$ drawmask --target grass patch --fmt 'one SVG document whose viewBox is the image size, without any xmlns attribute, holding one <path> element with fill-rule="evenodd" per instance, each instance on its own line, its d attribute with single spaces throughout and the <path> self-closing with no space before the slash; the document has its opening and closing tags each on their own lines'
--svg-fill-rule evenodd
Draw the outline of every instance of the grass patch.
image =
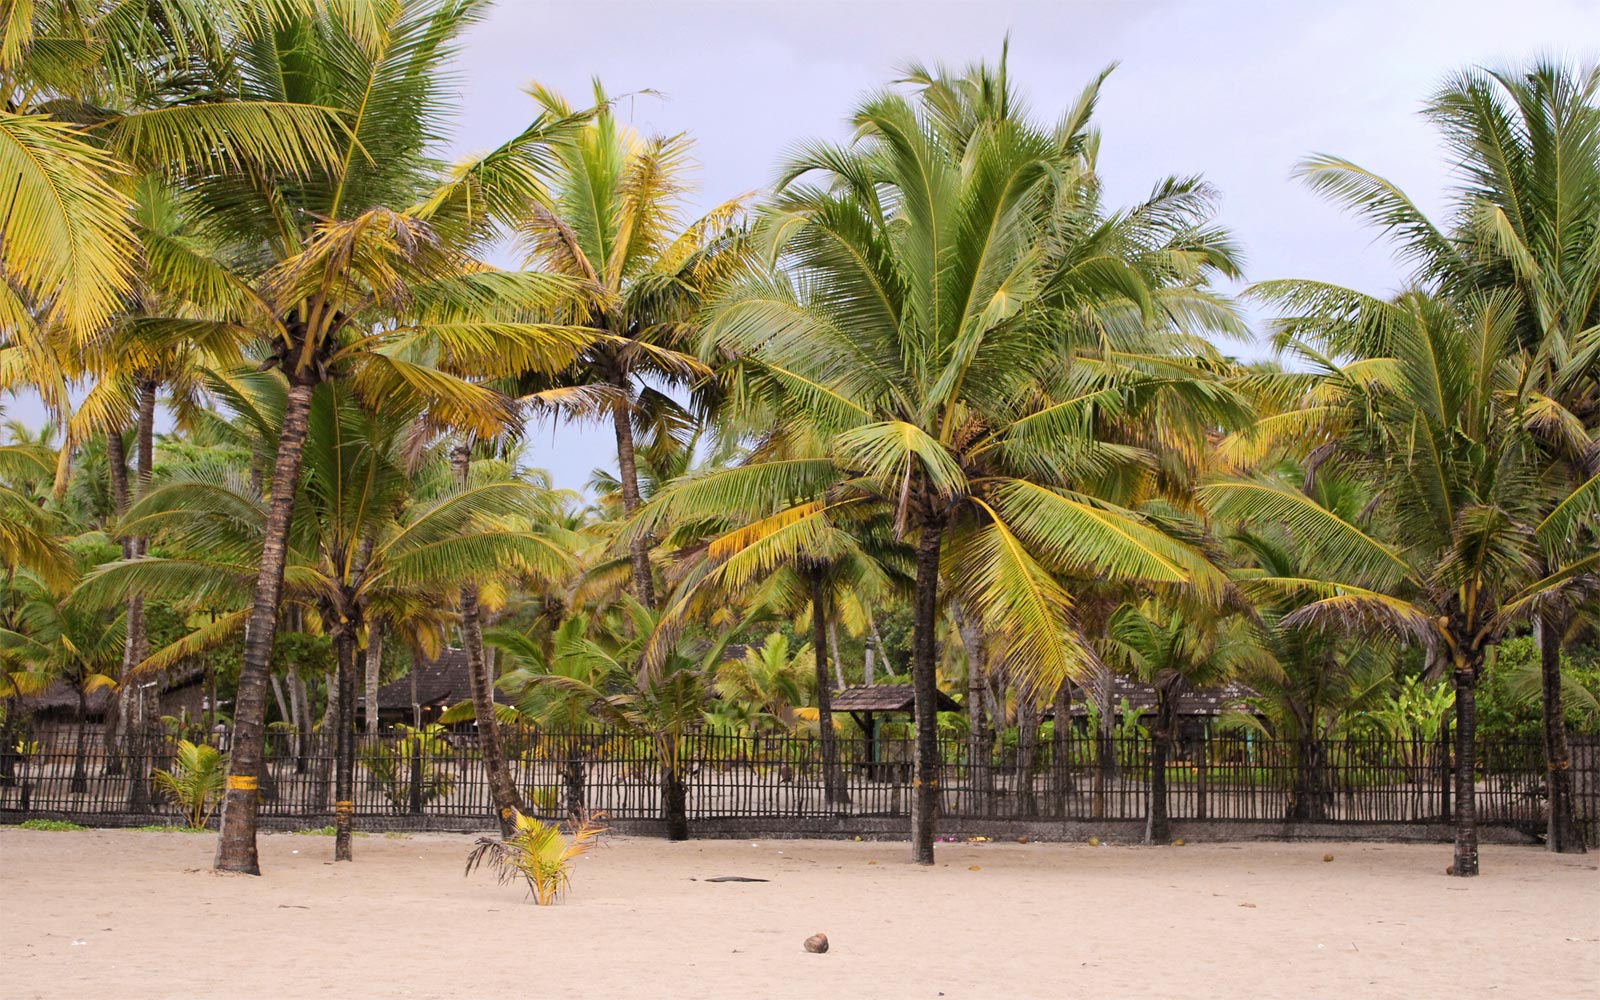
<svg viewBox="0 0 1600 1000">
<path fill-rule="evenodd" d="M 289 831 L 295 835 L 314 836 L 324 836 L 331 837 L 336 835 L 336 828 L 332 825 L 322 827 L 304 829 Z M 352 836 L 359 837 L 366 837 L 370 835 L 360 831 L 355 831 Z"/>
<path fill-rule="evenodd" d="M 87 827 L 66 821 L 39 819 L 30 819 L 19 824 L 21 829 L 55 832 L 84 831 Z"/>
<path fill-rule="evenodd" d="M 195 834 L 204 834 L 214 832 L 203 827 L 195 828 L 179 826 L 158 824 L 150 824 L 129 828 L 134 831 L 140 832 L 184 833 Z"/>
</svg>

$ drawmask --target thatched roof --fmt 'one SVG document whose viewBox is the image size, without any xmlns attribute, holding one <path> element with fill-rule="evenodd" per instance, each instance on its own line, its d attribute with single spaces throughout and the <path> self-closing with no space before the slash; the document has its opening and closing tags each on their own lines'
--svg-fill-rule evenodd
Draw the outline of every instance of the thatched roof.
<svg viewBox="0 0 1600 1000">
<path fill-rule="evenodd" d="M 60 717 L 75 718 L 79 708 L 79 698 L 77 690 L 64 682 L 56 681 L 43 691 L 36 694 L 22 696 L 18 701 L 18 705 L 24 712 L 35 715 L 48 715 Z M 115 697 L 114 689 L 107 687 L 89 693 L 86 698 L 87 718 L 92 721 L 103 718 Z"/>
<path fill-rule="evenodd" d="M 1231 710 L 1248 710 L 1246 700 L 1257 695 L 1255 691 L 1238 682 L 1229 682 L 1219 687 L 1203 690 L 1184 690 L 1176 696 L 1176 715 L 1180 717 L 1214 717 Z M 1155 687 L 1121 676 L 1113 677 L 1112 700 L 1119 710 L 1125 699 L 1134 713 L 1139 714 L 1154 711 L 1157 703 Z M 1072 690 L 1072 716 L 1086 716 L 1088 695 L 1075 684 Z"/>
<path fill-rule="evenodd" d="M 413 659 L 412 672 L 416 675 L 418 703 L 424 707 L 443 708 L 471 699 L 471 687 L 466 651 L 455 648 L 446 648 L 437 659 L 426 660 Z M 412 704 L 411 678 L 408 674 L 380 687 L 378 691 L 378 707 L 380 712 L 409 712 Z M 493 692 L 496 702 L 508 703 L 510 699 L 498 688 Z M 357 700 L 364 703 L 364 697 Z"/>
<path fill-rule="evenodd" d="M 833 694 L 831 708 L 835 711 L 858 713 L 895 712 L 910 713 L 914 705 L 914 691 L 912 685 L 880 685 L 850 687 Z M 938 711 L 961 711 L 960 704 L 940 690 L 937 694 Z"/>
</svg>

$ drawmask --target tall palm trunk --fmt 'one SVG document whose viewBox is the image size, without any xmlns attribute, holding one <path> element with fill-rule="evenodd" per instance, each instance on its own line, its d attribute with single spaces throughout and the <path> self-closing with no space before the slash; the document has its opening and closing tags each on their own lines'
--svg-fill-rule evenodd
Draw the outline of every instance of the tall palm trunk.
<svg viewBox="0 0 1600 1000">
<path fill-rule="evenodd" d="M 1564 701 L 1561 683 L 1560 658 L 1565 623 L 1558 614 L 1548 612 L 1536 618 L 1535 629 L 1540 655 L 1542 698 L 1542 730 L 1547 773 L 1547 849 L 1559 853 L 1586 853 L 1586 846 L 1583 833 L 1577 822 L 1574 808 L 1570 750 L 1566 734 Z"/>
<path fill-rule="evenodd" d="M 370 737 L 377 735 L 379 724 L 377 698 L 381 669 L 383 634 L 383 620 L 375 619 L 368 625 L 368 642 L 365 658 L 364 697 L 364 732 Z"/>
<path fill-rule="evenodd" d="M 334 639 L 337 666 L 338 710 L 334 724 L 336 728 L 335 756 L 335 861 L 353 861 L 353 806 L 355 745 L 354 722 L 354 709 L 356 658 L 357 653 L 355 632 L 359 625 L 353 620 L 338 623 Z"/>
<path fill-rule="evenodd" d="M 612 411 L 619 470 L 619 479 L 624 511 L 631 516 L 642 505 L 639 487 L 634 436 L 631 418 L 633 396 L 626 377 L 617 377 L 612 384 L 618 390 L 619 398 Z M 649 556 L 649 538 L 641 537 L 630 542 L 630 550 L 635 596 L 641 604 L 648 608 L 655 608 L 655 594 Z"/>
<path fill-rule="evenodd" d="M 297 483 L 301 465 L 313 385 L 291 378 L 274 467 L 268 516 L 252 611 L 248 624 L 238 684 L 227 778 L 222 800 L 218 849 L 214 865 L 217 869 L 260 874 L 256 841 L 259 780 L 263 757 L 268 679 Z"/>
<path fill-rule="evenodd" d="M 493 682 L 484 652 L 477 586 L 469 584 L 462 587 L 460 597 L 462 639 L 468 662 L 469 681 L 477 731 L 478 746 L 485 770 L 493 806 L 503 837 L 510 838 L 516 834 L 515 813 L 525 809 L 506 762 L 493 702 Z M 451 463 L 457 485 L 465 489 L 468 481 L 470 446 L 464 442 L 451 450 Z"/>
<path fill-rule="evenodd" d="M 911 834 L 914 863 L 932 865 L 940 796 L 938 781 L 942 770 L 937 741 L 937 688 L 935 634 L 937 619 L 940 551 L 944 524 L 942 517 L 930 516 L 924 520 L 918 545 L 913 610 L 913 647 L 911 668 L 915 714 L 914 779 L 911 812 Z"/>
<path fill-rule="evenodd" d="M 132 498 L 135 502 L 149 491 L 153 473 L 153 428 L 158 386 L 156 379 L 145 377 L 138 380 L 137 393 L 136 449 L 137 471 Z M 134 668 L 149 656 L 149 648 L 143 599 L 135 594 L 129 599 L 125 617 L 125 636 L 121 678 L 124 691 L 128 688 Z M 149 778 L 141 753 L 137 754 L 130 776 L 130 808 L 139 813 L 148 809 L 150 798 Z M 143 731 L 149 712 L 144 702 L 147 696 L 145 687 L 135 682 L 131 685 L 135 716 L 141 729 L 134 738 L 141 752 L 148 741 L 149 734 Z M 147 541 L 140 535 L 125 540 L 124 553 L 126 558 L 141 559 L 146 555 Z M 121 700 L 125 708 L 129 699 L 125 696 Z"/>
<path fill-rule="evenodd" d="M 849 796 L 842 780 L 837 741 L 832 722 L 831 693 L 831 680 L 828 675 L 828 604 L 823 567 L 815 566 L 809 570 L 812 602 L 812 635 L 817 693 L 819 735 L 822 763 L 825 802 L 829 805 L 843 805 L 849 803 Z"/>
<path fill-rule="evenodd" d="M 108 756 L 107 774 L 121 774 L 124 767 L 120 747 L 128 739 L 128 721 L 132 713 L 130 700 L 136 690 L 135 686 L 127 683 L 133 666 L 139 661 L 133 659 L 132 629 L 126 631 L 121 667 L 118 675 L 119 687 L 116 698 L 116 725 L 106 727 L 105 740 Z M 125 446 L 120 432 L 110 431 L 105 434 L 109 478 L 114 518 L 118 523 L 125 514 L 129 504 L 129 484 Z M 134 550 L 131 539 L 121 535 L 120 523 L 114 535 L 118 541 L 123 560 L 132 559 Z"/>
<path fill-rule="evenodd" d="M 1479 875 L 1478 838 L 1476 816 L 1476 744 L 1475 740 L 1476 718 L 1475 691 L 1482 663 L 1480 658 L 1476 663 L 1458 664 L 1454 672 L 1456 729 L 1455 820 L 1454 862 L 1449 873 L 1460 878 Z"/>
</svg>

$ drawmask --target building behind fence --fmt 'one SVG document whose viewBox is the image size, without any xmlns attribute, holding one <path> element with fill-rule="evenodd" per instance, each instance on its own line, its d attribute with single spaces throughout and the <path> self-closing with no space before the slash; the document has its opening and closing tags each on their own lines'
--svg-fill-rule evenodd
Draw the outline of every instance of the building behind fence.
<svg viewBox="0 0 1600 1000">
<path fill-rule="evenodd" d="M 1339 829 L 1431 826 L 1452 821 L 1453 758 L 1446 742 L 1379 738 L 1300 743 L 1214 735 L 1186 742 L 1166 769 L 1168 812 L 1173 820 L 1217 824 L 1331 824 Z M 825 802 L 817 740 L 795 735 L 738 736 L 694 734 L 681 746 L 689 819 L 729 830 L 758 829 L 772 835 L 790 828 L 835 833 L 882 831 L 885 822 L 910 815 L 912 743 L 904 738 L 838 740 L 848 802 Z M 1013 747 L 984 750 L 968 740 L 942 739 L 941 814 L 957 820 L 1031 823 L 1144 821 L 1153 790 L 1148 738 L 1074 736 L 1042 742 L 1027 756 Z M 117 744 L 58 731 L 36 743 L 0 748 L 0 818 L 57 817 L 89 822 L 175 821 L 179 811 L 152 787 L 153 771 L 172 768 L 176 741 L 164 737 Z M 530 812 L 554 820 L 580 808 L 602 813 L 618 826 L 657 820 L 662 812 L 661 765 L 649 740 L 624 732 L 555 733 L 509 729 L 504 734 L 512 769 Z M 355 806 L 358 823 L 389 829 L 464 828 L 493 825 L 486 775 L 472 736 L 437 731 L 358 737 Z M 334 767 L 331 739 L 278 732 L 268 735 L 266 773 L 261 778 L 262 815 L 276 826 L 320 826 L 332 815 Z M 1478 748 L 1477 809 L 1481 826 L 1536 835 L 1546 825 L 1545 766 L 1538 742 L 1486 742 Z M 1600 827 L 1600 741 L 1573 737 L 1573 770 L 1577 812 L 1592 844 Z"/>
</svg>

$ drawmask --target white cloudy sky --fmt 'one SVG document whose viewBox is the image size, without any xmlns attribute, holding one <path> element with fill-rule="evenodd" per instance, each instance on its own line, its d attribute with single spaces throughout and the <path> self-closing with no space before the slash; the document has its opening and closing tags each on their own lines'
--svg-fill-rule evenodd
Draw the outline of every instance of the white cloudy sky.
<svg viewBox="0 0 1600 1000">
<path fill-rule="evenodd" d="M 1249 279 L 1308 275 L 1382 293 L 1400 281 L 1387 252 L 1351 220 L 1310 195 L 1288 177 L 1295 160 L 1312 152 L 1335 152 L 1385 173 L 1430 210 L 1439 204 L 1449 181 L 1436 141 L 1416 113 L 1423 99 L 1448 72 L 1471 64 L 1508 65 L 1542 53 L 1588 62 L 1600 57 L 1600 0 L 1250 0 L 1246 2 L 1059 0 L 1054 2 L 823 0 L 638 0 L 505 0 L 466 38 L 460 62 L 461 106 L 452 153 L 488 148 L 516 131 L 532 113 L 522 88 L 535 79 L 581 100 L 595 75 L 614 93 L 651 89 L 663 95 L 627 101 L 623 109 L 642 130 L 692 134 L 697 141 L 703 206 L 768 183 L 786 147 L 801 136 L 844 137 L 844 117 L 859 94 L 893 79 L 895 68 L 909 60 L 958 64 L 998 54 L 1003 35 L 1011 35 L 1010 75 L 1039 114 L 1054 119 L 1098 68 L 1120 61 L 1104 89 L 1097 120 L 1104 136 L 1100 167 L 1114 203 L 1136 200 L 1162 175 L 1202 173 L 1223 192 L 1222 217 L 1247 248 Z M 553 470 L 559 485 L 580 487 L 593 466 L 611 463 L 608 432 L 548 427 L 533 436 L 532 460 Z"/>
</svg>

